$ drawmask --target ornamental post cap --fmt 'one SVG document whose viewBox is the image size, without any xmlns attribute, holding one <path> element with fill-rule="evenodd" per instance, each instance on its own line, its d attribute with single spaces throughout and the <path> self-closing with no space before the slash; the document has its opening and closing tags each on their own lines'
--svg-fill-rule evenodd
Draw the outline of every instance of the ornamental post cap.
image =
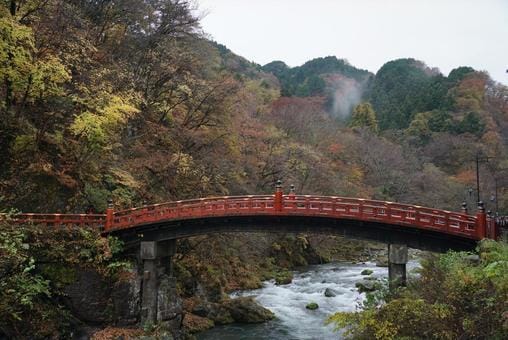
<svg viewBox="0 0 508 340">
<path fill-rule="evenodd" d="M 295 185 L 293 184 L 290 185 L 290 189 L 293 193 L 295 189 Z"/>
<path fill-rule="evenodd" d="M 112 208 L 113 206 L 113 202 L 112 198 L 108 198 L 107 202 L 108 206 L 108 208 Z"/>
<path fill-rule="evenodd" d="M 276 187 L 278 188 L 282 187 L 282 182 L 279 178 L 276 183 Z"/>
<path fill-rule="evenodd" d="M 478 204 L 478 210 L 484 212 L 485 210 L 483 201 L 479 201 Z"/>
<path fill-rule="evenodd" d="M 464 209 L 467 208 L 467 204 L 464 200 L 461 205 L 463 209 L 464 207 Z"/>
</svg>

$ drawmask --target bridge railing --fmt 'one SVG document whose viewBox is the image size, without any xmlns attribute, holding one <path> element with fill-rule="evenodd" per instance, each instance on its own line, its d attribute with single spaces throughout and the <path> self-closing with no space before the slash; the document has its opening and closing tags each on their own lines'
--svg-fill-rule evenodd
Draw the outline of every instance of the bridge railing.
<svg viewBox="0 0 508 340">
<path fill-rule="evenodd" d="M 102 230 L 105 226 L 106 222 L 106 214 L 54 214 L 32 213 L 22 213 L 20 214 L 0 214 L 0 220 L 6 220 L 18 224 L 32 224 L 37 225 L 41 224 L 50 227 L 69 227 L 73 226 L 98 228 Z"/>
<path fill-rule="evenodd" d="M 160 204 L 151 205 L 139 208 L 129 209 L 117 212 L 114 215 L 112 228 L 117 229 L 121 229 L 137 225 L 173 219 L 180 219 L 204 217 L 223 215 L 226 213 L 235 214 L 243 213 L 247 214 L 252 213 L 260 214 L 274 212 L 274 195 L 250 195 L 248 196 L 214 197 L 177 201 Z"/>
<path fill-rule="evenodd" d="M 405 204 L 364 199 L 341 197 L 299 195 L 291 194 L 288 195 L 258 195 L 219 197 L 212 197 L 171 202 L 140 207 L 115 212 L 109 208 L 107 214 L 19 214 L 11 216 L 11 220 L 17 223 L 24 223 L 43 224 L 56 227 L 65 226 L 95 227 L 109 231 L 130 228 L 146 224 L 160 223 L 170 220 L 179 220 L 219 216 L 253 215 L 318 216 L 365 221 L 377 222 L 400 226 L 431 230 L 476 239 L 481 239 L 485 237 L 494 238 L 498 235 L 494 218 L 487 217 L 483 211 L 476 216 L 453 212 Z"/>
<path fill-rule="evenodd" d="M 477 217 L 464 214 L 428 208 L 412 205 L 364 199 L 360 199 L 339 197 L 334 197 L 295 195 L 284 196 L 283 205 L 283 212 L 290 214 L 295 214 L 325 216 L 344 218 L 353 218 L 366 221 L 382 222 L 404 226 L 410 226 L 439 231 L 473 238 L 477 237 L 476 223 Z"/>
<path fill-rule="evenodd" d="M 280 208 L 275 203 L 276 196 L 272 195 L 256 195 L 244 196 L 216 197 L 170 202 L 115 212 L 111 229 L 123 229 L 139 225 L 175 219 L 183 219 L 218 216 L 241 215 L 260 215 L 264 214 L 278 215 L 319 216 L 378 222 L 438 231 L 470 238 L 478 238 L 477 231 L 476 217 L 465 214 L 440 210 L 405 204 L 363 199 L 339 197 L 297 195 L 291 194 L 282 196 Z"/>
</svg>

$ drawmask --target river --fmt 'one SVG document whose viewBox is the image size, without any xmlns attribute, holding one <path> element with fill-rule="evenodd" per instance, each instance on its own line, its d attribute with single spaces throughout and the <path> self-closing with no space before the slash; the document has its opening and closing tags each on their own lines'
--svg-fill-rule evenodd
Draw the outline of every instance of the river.
<svg viewBox="0 0 508 340">
<path fill-rule="evenodd" d="M 339 311 L 353 311 L 365 299 L 365 294 L 358 294 L 355 283 L 362 280 L 361 270 L 370 269 L 374 273 L 370 275 L 380 279 L 387 278 L 388 272 L 387 268 L 375 266 L 375 263 L 369 262 L 363 264 L 337 263 L 309 266 L 294 273 L 294 278 L 291 284 L 276 286 L 273 280 L 265 282 L 262 289 L 236 292 L 231 296 L 254 296 L 259 303 L 276 314 L 276 319 L 267 323 L 250 325 L 238 324 L 219 326 L 197 335 L 197 340 L 251 340 L 268 339 L 289 340 L 312 339 L 341 339 L 340 333 L 334 332 L 332 324 L 327 326 L 323 323 L 329 315 Z M 324 297 L 325 288 L 331 288 L 336 293 L 336 297 Z M 316 302 L 320 307 L 316 310 L 309 310 L 304 307 L 310 302 Z M 407 269 L 414 268 L 418 262 L 410 262 Z"/>
</svg>

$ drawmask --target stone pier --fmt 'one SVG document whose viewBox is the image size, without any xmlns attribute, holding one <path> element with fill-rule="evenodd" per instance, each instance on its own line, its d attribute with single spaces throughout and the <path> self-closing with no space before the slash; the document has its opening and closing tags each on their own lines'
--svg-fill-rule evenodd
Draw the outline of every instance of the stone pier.
<svg viewBox="0 0 508 340">
<path fill-rule="evenodd" d="M 176 281 L 173 275 L 173 268 L 172 257 L 175 253 L 176 247 L 176 240 L 168 240 L 166 241 L 155 241 L 141 242 L 140 247 L 140 258 L 142 262 L 141 315 L 141 325 L 161 325 L 170 330 L 176 338 L 179 338 L 178 330 L 180 329 L 182 318 L 182 302 L 178 297 L 176 291 Z"/>
<path fill-rule="evenodd" d="M 407 245 L 401 244 L 389 244 L 388 249 L 389 254 L 388 258 L 389 280 L 389 284 L 390 290 L 392 290 L 402 286 L 406 286 L 406 265 L 408 261 L 408 250 Z"/>
</svg>

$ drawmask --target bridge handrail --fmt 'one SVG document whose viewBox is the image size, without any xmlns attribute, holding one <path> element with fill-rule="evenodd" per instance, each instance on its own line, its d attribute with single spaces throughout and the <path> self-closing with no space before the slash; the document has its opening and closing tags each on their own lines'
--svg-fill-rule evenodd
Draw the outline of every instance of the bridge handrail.
<svg viewBox="0 0 508 340">
<path fill-rule="evenodd" d="M 201 203 L 218 202 L 228 200 L 228 201 L 235 200 L 244 199 L 246 200 L 254 198 L 259 199 L 266 198 L 266 200 L 273 200 L 274 195 L 243 195 L 241 196 L 214 196 L 196 199 L 181 200 L 175 201 L 171 201 L 162 203 L 147 205 L 139 207 L 115 211 L 115 216 L 119 216 L 126 215 L 135 211 L 143 210 L 148 209 L 159 209 L 165 207 L 169 207 L 181 205 L 182 206 L 187 206 L 193 203 L 199 204 Z"/>
<path fill-rule="evenodd" d="M 119 211 L 114 213 L 114 219 L 113 226 L 115 229 L 122 228 L 138 223 L 144 223 L 156 220 L 162 217 L 170 218 L 181 217 L 186 217 L 179 213 L 182 211 L 197 208 L 208 210 L 205 208 L 216 206 L 220 206 L 224 207 L 239 203 L 264 204 L 266 208 L 273 206 L 274 195 L 244 195 L 242 196 L 210 197 L 198 199 L 185 200 L 168 202 L 160 204 L 148 205 L 143 207 Z M 203 216 L 203 214 L 187 214 L 187 217 L 194 217 Z M 213 211 L 208 209 L 209 215 L 213 215 Z M 218 212 L 223 210 L 214 209 Z"/>
<path fill-rule="evenodd" d="M 401 226 L 432 230 L 477 239 L 491 235 L 496 235 L 496 228 L 495 221 L 489 217 L 478 218 L 464 213 L 454 212 L 408 204 L 367 199 L 335 196 L 297 195 L 291 193 L 287 195 L 251 195 L 212 197 L 167 202 L 117 211 L 109 208 L 106 214 L 17 214 L 10 217 L 21 223 L 29 222 L 51 226 L 71 225 L 104 227 L 109 231 L 135 227 L 140 225 L 182 219 L 202 218 L 217 216 L 261 215 L 302 216 L 317 216 L 375 222 Z M 483 224 L 478 222 L 484 220 Z"/>
<path fill-rule="evenodd" d="M 83 227 L 86 226 L 103 228 L 106 221 L 106 214 L 68 214 L 70 213 L 60 214 L 34 213 L 17 213 L 15 214 L 0 214 L 0 220 L 6 220 L 18 223 L 44 224 L 52 226 L 66 226 L 75 225 Z"/>
<path fill-rule="evenodd" d="M 357 217 L 364 220 L 383 222 L 405 226 L 410 225 L 425 229 L 431 229 L 473 238 L 476 237 L 476 217 L 461 213 L 424 207 L 416 205 L 356 198 L 333 196 L 295 195 L 283 195 L 280 211 L 276 210 L 274 203 L 275 195 L 254 195 L 213 197 L 169 202 L 120 211 L 114 214 L 113 229 L 121 229 L 150 222 L 174 219 L 193 218 L 222 215 L 255 214 L 269 213 L 274 214 L 290 215 L 296 213 L 306 215 L 318 215 L 334 217 Z"/>
</svg>

